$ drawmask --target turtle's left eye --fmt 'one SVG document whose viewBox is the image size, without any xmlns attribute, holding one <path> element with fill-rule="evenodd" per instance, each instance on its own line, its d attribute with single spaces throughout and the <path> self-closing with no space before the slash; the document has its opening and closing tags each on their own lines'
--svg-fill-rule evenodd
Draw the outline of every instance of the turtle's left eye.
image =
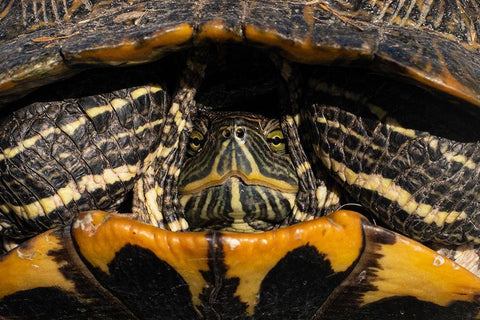
<svg viewBox="0 0 480 320">
<path fill-rule="evenodd" d="M 275 130 L 270 133 L 269 133 L 267 137 L 267 141 L 273 151 L 280 152 L 285 151 L 286 144 L 285 146 L 286 139 L 285 139 L 282 131 L 280 130 Z"/>
<path fill-rule="evenodd" d="M 193 130 L 190 135 L 189 145 L 189 149 L 194 152 L 198 152 L 203 144 L 204 140 L 204 137 L 202 133 L 197 130 Z"/>
</svg>

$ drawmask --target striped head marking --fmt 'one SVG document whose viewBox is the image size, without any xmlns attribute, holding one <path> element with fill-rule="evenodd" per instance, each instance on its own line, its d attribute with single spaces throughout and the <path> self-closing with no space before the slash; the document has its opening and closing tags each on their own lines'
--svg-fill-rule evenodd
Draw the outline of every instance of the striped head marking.
<svg viewBox="0 0 480 320">
<path fill-rule="evenodd" d="M 207 112 L 200 115 L 195 122 L 188 144 L 188 156 L 181 169 L 178 188 L 180 201 L 184 208 L 187 219 L 192 229 L 221 229 L 247 232 L 269 229 L 281 223 L 291 212 L 298 189 L 298 178 L 287 151 L 286 141 L 281 130 L 279 121 L 248 113 L 228 112 Z"/>
</svg>

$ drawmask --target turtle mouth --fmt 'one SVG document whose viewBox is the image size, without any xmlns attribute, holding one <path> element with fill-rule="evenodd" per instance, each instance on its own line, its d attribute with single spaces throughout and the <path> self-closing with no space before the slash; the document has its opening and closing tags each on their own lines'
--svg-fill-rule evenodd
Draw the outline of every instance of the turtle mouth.
<svg viewBox="0 0 480 320">
<path fill-rule="evenodd" d="M 280 191 L 274 188 L 257 184 L 248 184 L 242 179 L 235 175 L 228 175 L 222 183 L 217 183 L 201 189 L 194 193 L 179 193 L 179 200 L 185 211 L 185 216 L 191 229 L 196 231 L 211 230 L 227 230 L 235 232 L 256 232 L 269 230 L 279 225 L 290 215 L 295 203 L 296 193 Z"/>
<path fill-rule="evenodd" d="M 213 173 L 200 180 L 195 181 L 183 186 L 178 189 L 179 194 L 184 195 L 195 194 L 212 187 L 224 185 L 227 181 L 235 178 L 241 180 L 245 185 L 252 186 L 259 186 L 276 190 L 282 193 L 296 194 L 298 191 L 298 185 L 292 185 L 284 181 L 256 174 L 247 174 L 239 170 L 231 170 L 221 175 L 215 174 Z"/>
</svg>

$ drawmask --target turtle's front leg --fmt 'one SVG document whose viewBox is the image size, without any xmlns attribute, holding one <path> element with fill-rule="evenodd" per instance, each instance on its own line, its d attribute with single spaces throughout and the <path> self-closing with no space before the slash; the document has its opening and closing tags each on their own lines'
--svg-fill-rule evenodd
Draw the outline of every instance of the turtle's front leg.
<svg viewBox="0 0 480 320">
<path fill-rule="evenodd" d="M 170 109 L 167 114 L 158 145 L 155 151 L 149 155 L 146 164 L 142 169 L 141 178 L 135 185 L 133 211 L 139 214 L 140 220 L 159 227 L 174 231 L 188 230 L 188 223 L 184 217 L 183 208 L 178 201 L 177 190 L 177 182 L 183 160 L 189 132 L 192 124 L 191 120 L 196 110 L 194 98 L 198 88 L 204 78 L 208 53 L 208 49 L 198 49 L 192 51 L 187 59 L 185 68 L 179 83 L 179 87 L 173 97 Z"/>
<path fill-rule="evenodd" d="M 329 177 L 327 172 L 321 166 L 317 165 L 319 159 L 306 157 L 312 153 L 310 149 L 303 149 L 311 147 L 312 135 L 307 124 L 311 121 L 305 121 L 302 123 L 301 115 L 304 114 L 304 90 L 305 80 L 295 65 L 277 55 L 271 55 L 271 59 L 280 71 L 282 77 L 288 90 L 288 95 L 287 104 L 285 108 L 291 115 L 283 115 L 282 128 L 287 138 L 292 160 L 296 169 L 299 180 L 299 189 L 291 217 L 287 222 L 290 224 L 308 220 L 329 214 L 339 209 L 341 204 L 341 191 L 338 184 Z"/>
<path fill-rule="evenodd" d="M 373 212 L 385 223 L 400 232 L 421 241 L 435 241 L 447 244 L 460 244 L 468 242 L 480 243 L 479 220 L 480 200 L 478 196 L 478 179 L 480 172 L 478 164 L 478 143 L 458 142 L 416 130 L 406 129 L 395 124 L 385 123 L 358 116 L 336 107 L 320 105 L 315 105 L 312 115 L 316 125 L 317 142 L 314 146 L 318 156 L 330 171 L 344 186 L 351 196 Z"/>
<path fill-rule="evenodd" d="M 159 137 L 164 124 L 168 99 L 165 91 L 159 86 L 141 86 L 115 91 L 110 93 L 52 102 L 34 103 L 20 109 L 2 120 L 0 138 L 0 235 L 10 238 L 23 239 L 59 225 L 67 224 L 78 212 L 93 209 L 116 210 L 131 190 L 140 173 L 141 168 L 145 166 L 158 143 Z"/>
</svg>

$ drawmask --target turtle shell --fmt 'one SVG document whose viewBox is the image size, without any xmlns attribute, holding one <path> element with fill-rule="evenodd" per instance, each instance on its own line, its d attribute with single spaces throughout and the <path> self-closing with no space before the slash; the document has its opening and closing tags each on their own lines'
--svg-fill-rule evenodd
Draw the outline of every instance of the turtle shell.
<svg viewBox="0 0 480 320">
<path fill-rule="evenodd" d="M 63 319 L 68 318 L 138 319 L 383 319 L 387 316 L 397 319 L 422 319 L 432 316 L 439 319 L 472 319 L 478 316 L 479 309 L 480 279 L 453 262 L 420 244 L 387 230 L 372 225 L 359 214 L 349 211 L 340 211 L 326 217 L 269 232 L 243 235 L 223 232 L 209 232 L 183 233 L 167 231 L 120 216 L 95 211 L 82 214 L 71 226 L 46 232 L 34 238 L 0 258 L 0 299 L 0 313 L 7 318 Z"/>
<path fill-rule="evenodd" d="M 170 52 L 207 41 L 220 42 L 235 42 L 274 48 L 290 59 L 298 62 L 314 64 L 337 64 L 355 61 L 367 61 L 371 67 L 405 76 L 480 106 L 479 18 L 480 9 L 476 1 L 412 1 L 408 4 L 403 1 L 273 1 L 193 1 L 129 1 L 124 3 L 90 0 L 41 1 L 33 0 L 21 2 L 4 0 L 0 8 L 0 51 L 2 55 L 0 62 L 0 93 L 3 101 L 14 99 L 41 85 L 66 77 L 88 66 L 137 64 L 158 59 Z"/>
<path fill-rule="evenodd" d="M 467 319 L 480 317 L 480 279 L 456 264 L 412 240 L 370 224 L 357 214 L 346 212 L 270 232 L 240 235 L 220 232 L 200 233 L 173 233 L 121 217 L 98 212 L 82 214 L 72 225 L 41 234 L 0 258 L 0 316 L 10 318 L 91 318 L 222 319 L 344 319 L 424 318 Z M 338 66 L 359 65 L 409 79 L 414 82 L 446 93 L 480 107 L 479 7 L 475 1 L 292 1 L 136 1 L 120 2 L 77 0 L 53 1 L 9 1 L 0 3 L 0 101 L 7 104 L 42 86 L 98 66 L 128 66 L 157 60 L 174 51 L 207 43 L 236 43 L 272 49 L 290 60 L 301 63 Z"/>
</svg>

